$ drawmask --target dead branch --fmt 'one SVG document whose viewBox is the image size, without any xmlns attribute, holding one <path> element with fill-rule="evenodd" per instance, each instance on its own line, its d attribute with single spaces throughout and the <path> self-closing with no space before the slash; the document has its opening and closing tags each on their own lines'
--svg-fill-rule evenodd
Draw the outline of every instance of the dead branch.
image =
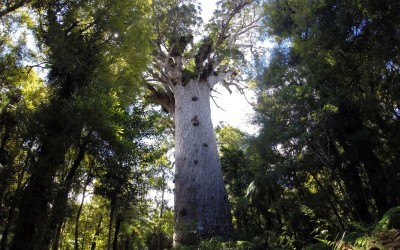
<svg viewBox="0 0 400 250">
<path fill-rule="evenodd" d="M 211 98 L 214 103 L 216 106 L 218 108 L 224 111 L 225 111 L 223 108 L 218 105 L 214 98 L 216 97 L 211 95 Z"/>
<path fill-rule="evenodd" d="M 30 65 L 26 66 L 28 68 L 27 73 L 27 75 L 29 75 L 32 69 L 35 68 L 41 68 L 43 69 L 47 67 L 43 66 L 41 66 L 46 64 L 49 62 L 42 62 L 34 65 Z"/>
</svg>

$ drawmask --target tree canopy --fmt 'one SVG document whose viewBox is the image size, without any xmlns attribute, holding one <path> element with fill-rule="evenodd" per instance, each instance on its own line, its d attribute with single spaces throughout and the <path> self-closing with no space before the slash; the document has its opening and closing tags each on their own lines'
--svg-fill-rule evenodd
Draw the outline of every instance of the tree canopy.
<svg viewBox="0 0 400 250">
<path fill-rule="evenodd" d="M 400 2 L 393 0 L 337 1 L 273 0 L 265 1 L 243 0 L 220 0 L 208 24 L 200 19 L 201 8 L 198 1 L 176 0 L 5 0 L 0 3 L 0 250 L 94 249 L 255 249 L 397 249 L 400 245 L 400 125 Z M 252 135 L 226 123 L 213 127 L 210 115 L 210 103 L 217 83 L 231 92 L 233 88 L 252 87 L 255 94 L 253 123 L 259 130 Z M 266 37 L 276 44 L 267 54 L 259 49 Z M 174 206 L 167 200 L 175 194 Z"/>
</svg>

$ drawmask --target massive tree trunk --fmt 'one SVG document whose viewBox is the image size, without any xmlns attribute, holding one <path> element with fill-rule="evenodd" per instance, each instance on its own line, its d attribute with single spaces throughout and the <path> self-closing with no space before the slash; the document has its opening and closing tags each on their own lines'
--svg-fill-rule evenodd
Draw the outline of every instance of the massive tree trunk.
<svg viewBox="0 0 400 250">
<path fill-rule="evenodd" d="M 259 12 L 262 8 L 253 0 L 219 1 L 218 8 L 213 19 L 205 30 L 209 34 L 203 36 L 202 40 L 194 44 L 194 35 L 199 25 L 197 11 L 189 0 L 176 2 L 157 0 L 153 6 L 156 35 L 154 42 L 153 60 L 144 76 L 155 103 L 161 105 L 165 111 L 169 112 L 174 119 L 175 129 L 175 221 L 174 245 L 187 245 L 196 244 L 199 240 L 219 236 L 227 238 L 231 235 L 233 229 L 230 210 L 226 191 L 222 175 L 214 129 L 211 121 L 210 92 L 216 84 L 221 84 L 231 92 L 230 86 L 235 86 L 239 88 L 239 78 L 236 77 L 239 71 L 232 62 L 240 60 L 240 55 L 253 46 L 244 46 L 246 42 L 252 43 L 252 39 L 242 39 L 258 26 L 261 16 Z"/>
<path fill-rule="evenodd" d="M 176 168 L 175 177 L 175 227 L 174 244 L 194 244 L 200 239 L 215 236 L 229 237 L 232 231 L 231 215 L 221 169 L 217 148 L 216 140 L 210 113 L 210 87 L 206 81 L 201 81 L 191 80 L 186 86 L 178 85 L 173 87 L 175 100 L 175 111 L 173 115 L 175 122 L 175 164 Z"/>
</svg>

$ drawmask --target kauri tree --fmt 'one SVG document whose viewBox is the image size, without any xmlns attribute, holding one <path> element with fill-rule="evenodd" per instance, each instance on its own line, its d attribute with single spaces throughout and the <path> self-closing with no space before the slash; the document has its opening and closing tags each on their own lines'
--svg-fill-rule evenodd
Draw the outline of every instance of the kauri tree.
<svg viewBox="0 0 400 250">
<path fill-rule="evenodd" d="M 255 38 L 250 34 L 257 26 L 260 20 L 258 15 L 260 8 L 257 2 L 252 0 L 228 1 L 219 1 L 218 6 L 211 21 L 206 25 L 204 30 L 200 30 L 199 8 L 194 1 L 178 0 L 158 0 L 153 2 L 155 36 L 153 40 L 154 44 L 153 59 L 144 77 L 156 103 L 162 105 L 163 109 L 169 113 L 174 120 L 175 148 L 175 225 L 174 244 L 194 244 L 197 240 L 214 236 L 230 237 L 232 230 L 231 215 L 227 197 L 227 193 L 223 181 L 215 136 L 210 114 L 210 107 L 211 93 L 216 84 L 221 83 L 230 91 L 230 86 L 238 84 L 238 66 L 240 61 L 244 59 L 243 50 L 251 48 L 248 42 Z M 198 39 L 198 31 L 202 31 L 202 38 Z"/>
</svg>

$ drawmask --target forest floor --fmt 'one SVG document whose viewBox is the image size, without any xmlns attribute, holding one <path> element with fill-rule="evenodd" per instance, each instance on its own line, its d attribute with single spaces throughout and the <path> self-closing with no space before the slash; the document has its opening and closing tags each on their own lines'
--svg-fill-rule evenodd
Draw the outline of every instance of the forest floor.
<svg viewBox="0 0 400 250">
<path fill-rule="evenodd" d="M 357 238 L 354 243 L 344 242 L 339 242 L 337 249 L 346 250 L 357 250 L 361 249 L 376 250 L 396 250 L 400 249 L 400 230 L 394 229 L 386 230 L 377 232 L 368 236 L 361 237 Z"/>
</svg>

